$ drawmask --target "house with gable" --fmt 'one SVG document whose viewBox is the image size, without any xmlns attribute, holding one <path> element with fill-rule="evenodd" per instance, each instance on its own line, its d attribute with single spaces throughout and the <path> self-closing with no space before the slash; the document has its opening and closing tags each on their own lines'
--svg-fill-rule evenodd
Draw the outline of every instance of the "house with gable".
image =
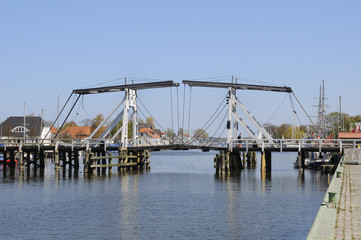
<svg viewBox="0 0 361 240">
<path fill-rule="evenodd" d="M 0 139 L 25 139 L 31 140 L 40 139 L 50 139 L 56 134 L 57 130 L 49 125 L 44 121 L 43 121 L 41 117 L 33 116 L 28 116 L 24 118 L 23 116 L 20 117 L 16 116 L 9 117 L 0 124 Z"/>
<path fill-rule="evenodd" d="M 155 145 L 159 145 L 161 141 L 161 139 L 160 135 L 156 133 L 153 129 L 145 127 L 138 129 L 139 138 L 141 142 L 141 144 L 145 144 L 149 143 Z"/>
</svg>

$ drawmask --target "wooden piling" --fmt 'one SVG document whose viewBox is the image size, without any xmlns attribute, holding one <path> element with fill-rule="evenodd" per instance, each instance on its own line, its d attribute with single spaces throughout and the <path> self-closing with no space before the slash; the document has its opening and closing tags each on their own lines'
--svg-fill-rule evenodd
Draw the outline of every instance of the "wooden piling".
<svg viewBox="0 0 361 240">
<path fill-rule="evenodd" d="M 44 151 L 42 150 L 40 150 L 39 154 L 39 158 L 40 162 L 39 165 L 41 169 L 44 169 L 45 167 L 45 160 Z"/>
<path fill-rule="evenodd" d="M 111 173 L 112 173 L 112 160 L 111 156 L 113 156 L 109 153 L 108 152 L 108 156 L 110 156 L 108 159 L 108 165 L 109 163 L 108 172 Z"/>
<path fill-rule="evenodd" d="M 90 157 L 91 153 L 90 151 L 86 151 L 85 153 L 84 168 L 84 173 L 88 173 L 88 174 L 92 173 L 90 171 Z"/>
<path fill-rule="evenodd" d="M 247 162 L 246 156 L 246 152 L 244 150 L 242 153 L 243 160 L 242 158 L 243 162 L 243 168 L 246 166 Z"/>
<path fill-rule="evenodd" d="M 19 166 L 22 170 L 24 167 L 24 155 L 22 149 L 20 149 L 19 152 Z"/>
<path fill-rule="evenodd" d="M 79 169 L 79 153 L 78 151 L 74 151 L 73 154 L 74 154 L 73 158 L 74 160 L 73 159 L 74 163 L 74 169 L 77 170 Z"/>
<path fill-rule="evenodd" d="M 265 155 L 266 167 L 266 171 L 271 171 L 272 165 L 271 161 L 271 157 L 272 155 L 270 151 L 265 151 Z"/>
<path fill-rule="evenodd" d="M 247 168 L 252 169 L 256 168 L 257 165 L 256 154 L 254 151 L 249 151 L 251 152 L 247 152 Z"/>
<path fill-rule="evenodd" d="M 10 150 L 10 168 L 13 169 L 15 168 L 16 164 L 15 159 L 15 155 L 14 150 Z"/>
<path fill-rule="evenodd" d="M 229 170 L 242 170 L 243 168 L 241 159 L 241 155 L 240 152 L 236 151 L 233 151 L 228 153 L 229 157 Z"/>
<path fill-rule="evenodd" d="M 224 175 L 226 170 L 225 167 L 226 169 L 226 159 L 224 151 L 221 151 L 221 174 Z"/>
<path fill-rule="evenodd" d="M 264 155 L 266 155 L 264 151 L 262 151 L 261 154 L 261 165 L 260 170 L 262 171 L 266 171 L 266 156 Z"/>
<path fill-rule="evenodd" d="M 60 155 L 59 150 L 55 150 L 54 152 L 55 158 L 55 163 L 54 166 L 55 164 L 55 169 L 60 169 Z"/>
</svg>

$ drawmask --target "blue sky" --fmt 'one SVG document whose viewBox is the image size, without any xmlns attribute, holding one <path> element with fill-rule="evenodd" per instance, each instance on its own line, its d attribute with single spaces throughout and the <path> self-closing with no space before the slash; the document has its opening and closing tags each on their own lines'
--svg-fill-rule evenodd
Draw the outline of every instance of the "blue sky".
<svg viewBox="0 0 361 240">
<path fill-rule="evenodd" d="M 280 1 L 186 1 L 44 1 L 2 1 L 0 3 L 0 67 L 1 95 L 0 122 L 13 115 L 22 115 L 25 101 L 27 112 L 39 115 L 43 109 L 46 120 L 55 120 L 58 95 L 63 104 L 73 89 L 87 87 L 125 77 L 139 81 L 143 79 L 172 80 L 179 82 L 185 79 L 197 79 L 207 77 L 236 76 L 240 83 L 263 84 L 292 87 L 309 114 L 315 116 L 318 93 L 321 82 L 325 79 L 328 112 L 337 111 L 341 95 L 343 100 L 343 111 L 351 115 L 361 114 L 359 104 L 361 100 L 359 84 L 361 75 L 361 1 Z M 193 129 L 200 127 L 207 121 L 225 94 L 225 90 L 194 88 L 192 92 L 191 124 Z M 266 122 L 284 99 L 284 94 L 244 91 L 238 93 L 238 97 L 261 123 Z M 164 128 L 170 127 L 170 89 L 140 91 L 141 99 Z M 122 93 L 84 97 L 82 108 L 77 108 L 78 115 L 70 117 L 78 121 L 102 113 L 106 115 L 122 97 Z M 288 97 L 271 122 L 277 124 L 291 122 L 291 109 Z M 303 124 L 308 123 L 305 116 L 297 109 Z M 179 90 L 179 97 L 183 98 L 183 86 Z M 123 79 L 110 84 L 121 84 Z"/>
</svg>

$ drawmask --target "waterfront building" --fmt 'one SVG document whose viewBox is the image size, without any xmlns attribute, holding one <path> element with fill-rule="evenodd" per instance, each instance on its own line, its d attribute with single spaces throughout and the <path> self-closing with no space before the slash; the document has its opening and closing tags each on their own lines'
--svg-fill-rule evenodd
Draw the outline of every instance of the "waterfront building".
<svg viewBox="0 0 361 240">
<path fill-rule="evenodd" d="M 15 116 L 10 116 L 5 121 L 0 124 L 0 138 L 3 139 L 24 139 L 24 138 L 29 140 L 34 139 L 51 139 L 57 131 L 56 129 L 50 126 L 40 117 L 34 116 L 21 117 Z"/>
</svg>

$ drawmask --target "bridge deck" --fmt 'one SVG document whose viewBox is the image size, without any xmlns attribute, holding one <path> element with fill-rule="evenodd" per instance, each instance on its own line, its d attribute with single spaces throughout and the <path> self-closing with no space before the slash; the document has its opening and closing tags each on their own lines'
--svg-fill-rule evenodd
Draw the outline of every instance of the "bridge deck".
<svg viewBox="0 0 361 240">
<path fill-rule="evenodd" d="M 263 151 L 276 152 L 297 152 L 301 151 L 312 152 L 317 152 L 321 150 L 323 152 L 340 152 L 340 146 L 329 146 L 301 147 L 277 147 L 267 146 L 263 147 L 259 145 L 247 147 L 248 146 L 237 147 L 233 147 L 231 151 L 235 152 L 254 151 L 259 152 Z M 201 146 L 181 144 L 176 144 L 174 145 L 161 145 L 145 146 L 127 147 L 126 149 L 129 151 L 141 151 L 146 150 L 151 151 L 158 151 L 181 150 L 191 150 L 214 151 L 225 151 L 229 148 L 224 147 L 210 146 Z M 88 148 L 85 146 L 71 146 L 61 145 L 56 147 L 55 145 L 46 146 L 44 145 L 41 146 L 37 145 L 31 145 L 27 146 L 23 146 L 20 148 L 24 151 L 37 151 L 35 150 L 52 151 L 57 149 L 61 151 L 69 151 L 73 150 L 80 151 L 84 151 Z M 92 150 L 99 151 L 105 150 L 110 151 L 118 151 L 120 148 L 116 146 L 110 146 L 104 147 L 103 144 L 95 147 L 91 147 Z M 0 146 L 0 152 L 15 150 L 19 150 L 19 146 Z"/>
</svg>

